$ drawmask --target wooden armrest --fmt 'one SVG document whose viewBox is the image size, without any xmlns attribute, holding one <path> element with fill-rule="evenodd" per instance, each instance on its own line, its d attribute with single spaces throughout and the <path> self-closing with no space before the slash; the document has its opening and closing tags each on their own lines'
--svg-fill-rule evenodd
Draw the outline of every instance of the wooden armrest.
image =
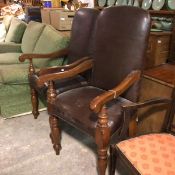
<svg viewBox="0 0 175 175">
<path fill-rule="evenodd" d="M 42 87 L 44 83 L 49 81 L 53 81 L 59 79 L 67 78 L 72 77 L 87 70 L 92 68 L 93 64 L 93 59 L 88 58 L 90 57 L 86 57 L 81 61 L 77 61 L 77 63 L 69 64 L 71 65 L 67 66 L 67 67 L 71 68 L 66 70 L 62 69 L 61 72 L 52 73 L 48 74 L 41 75 L 38 79 L 37 81 L 37 85 L 40 87 L 41 85 Z"/>
<path fill-rule="evenodd" d="M 100 95 L 95 98 L 91 101 L 90 106 L 91 110 L 92 110 L 97 113 L 100 112 L 104 104 L 113 99 L 116 98 L 124 92 L 132 85 L 138 80 L 140 79 L 141 73 L 140 71 L 136 70 L 134 71 L 132 71 L 118 86 L 113 89 L 103 93 L 103 94 Z"/>
<path fill-rule="evenodd" d="M 161 104 L 170 104 L 172 100 L 171 99 L 156 97 L 158 98 L 152 98 L 154 99 L 147 100 L 143 102 L 133 103 L 125 105 L 124 105 L 121 107 L 125 109 L 123 110 L 137 110 L 137 109 L 152 105 Z"/>
<path fill-rule="evenodd" d="M 39 72 L 39 76 L 47 74 L 49 74 L 61 72 L 69 70 L 78 65 L 86 60 L 91 59 L 90 57 L 84 57 L 80 59 L 79 59 L 73 63 L 68 65 L 60 66 L 56 66 L 54 67 L 41 69 Z"/>
<path fill-rule="evenodd" d="M 137 109 L 146 107 L 151 105 L 164 104 L 168 105 L 167 108 L 166 117 L 165 115 L 165 120 L 163 122 L 163 126 L 162 124 L 161 130 L 164 132 L 167 128 L 167 124 L 169 119 L 169 115 L 171 115 L 171 109 L 172 99 L 162 98 L 158 97 L 156 98 L 152 98 L 154 99 L 147 100 L 143 102 L 134 103 L 128 104 L 122 106 L 123 110 L 124 111 L 126 112 L 132 110 L 137 110 Z M 123 126 L 123 130 L 126 131 L 129 125 L 129 123 L 130 119 L 125 119 L 128 121 L 126 122 L 125 122 Z M 135 119 L 139 116 L 135 115 L 133 116 L 132 116 L 133 118 L 134 116 L 133 121 L 135 121 Z M 150 114 L 148 117 L 151 116 Z M 159 116 L 158 114 L 157 116 Z"/>
<path fill-rule="evenodd" d="M 68 48 L 67 48 L 54 52 L 46 54 L 38 54 L 34 53 L 28 54 L 23 54 L 20 56 L 19 57 L 19 61 L 22 62 L 23 62 L 27 59 L 31 61 L 32 61 L 33 58 L 38 58 L 36 59 L 43 58 L 55 58 L 62 57 L 67 55 L 69 51 Z"/>
</svg>

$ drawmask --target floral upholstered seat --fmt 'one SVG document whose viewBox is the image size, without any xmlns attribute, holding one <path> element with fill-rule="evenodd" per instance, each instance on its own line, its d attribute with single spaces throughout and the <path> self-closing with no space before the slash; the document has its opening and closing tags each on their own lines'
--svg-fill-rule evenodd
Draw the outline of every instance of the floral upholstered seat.
<svg viewBox="0 0 175 175">
<path fill-rule="evenodd" d="M 137 170 L 141 175 L 175 175 L 175 136 L 168 134 L 160 133 L 162 134 L 150 134 L 137 137 L 126 140 L 116 144 L 117 149 L 120 151 Z"/>
</svg>

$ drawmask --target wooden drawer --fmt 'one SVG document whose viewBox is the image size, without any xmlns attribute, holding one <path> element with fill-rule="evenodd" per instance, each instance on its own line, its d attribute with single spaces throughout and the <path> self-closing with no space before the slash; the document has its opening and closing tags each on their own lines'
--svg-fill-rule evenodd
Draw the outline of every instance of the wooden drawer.
<svg viewBox="0 0 175 175">
<path fill-rule="evenodd" d="M 166 61 L 169 57 L 170 43 L 171 37 L 171 33 L 169 32 L 162 32 L 156 33 L 158 32 L 151 34 L 150 34 L 148 46 L 146 58 L 146 69 L 153 67 L 157 65 L 159 65 L 166 62 Z"/>
<path fill-rule="evenodd" d="M 158 58 L 154 60 L 156 61 L 154 63 L 155 65 L 159 65 L 166 62 L 168 58 L 169 54 L 169 51 L 162 51 L 158 53 L 156 57 Z"/>
<path fill-rule="evenodd" d="M 160 36 L 162 37 L 157 37 L 156 42 L 157 40 L 157 49 L 160 49 L 160 52 L 167 51 L 169 51 L 170 45 L 170 36 Z"/>
</svg>

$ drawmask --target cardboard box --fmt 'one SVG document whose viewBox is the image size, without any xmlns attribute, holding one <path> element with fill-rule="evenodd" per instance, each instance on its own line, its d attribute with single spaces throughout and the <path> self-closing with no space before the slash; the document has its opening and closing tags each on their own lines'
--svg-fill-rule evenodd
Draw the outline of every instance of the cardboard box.
<svg viewBox="0 0 175 175">
<path fill-rule="evenodd" d="M 71 30 L 72 26 L 73 18 L 75 14 L 75 12 L 73 11 L 57 10 L 53 10 L 55 11 L 50 11 L 51 25 L 58 30 Z"/>
<path fill-rule="evenodd" d="M 50 12 L 54 10 L 64 10 L 61 8 L 44 8 L 42 9 L 41 10 L 41 14 L 42 22 L 47 24 L 51 24 L 51 21 Z"/>
</svg>

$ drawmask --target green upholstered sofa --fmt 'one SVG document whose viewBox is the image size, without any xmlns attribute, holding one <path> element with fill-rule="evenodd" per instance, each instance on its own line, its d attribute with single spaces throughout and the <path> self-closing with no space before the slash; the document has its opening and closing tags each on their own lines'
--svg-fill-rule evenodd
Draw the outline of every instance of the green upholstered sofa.
<svg viewBox="0 0 175 175">
<path fill-rule="evenodd" d="M 20 44 L 22 40 L 23 35 L 27 26 L 27 24 L 19 19 L 12 16 L 5 16 L 3 20 L 0 25 L 0 53 L 9 52 L 19 52 L 20 50 Z"/>
<path fill-rule="evenodd" d="M 0 116 L 7 118 L 31 111 L 30 92 L 28 81 L 28 68 L 29 64 L 25 61 L 23 64 L 19 62 L 19 56 L 24 53 L 50 53 L 66 47 L 68 46 L 69 38 L 64 35 L 60 32 L 56 31 L 53 27 L 45 24 L 31 21 L 27 26 L 23 35 L 21 44 L 11 43 L 0 43 Z M 58 65 L 62 65 L 64 60 L 62 59 L 56 59 L 52 60 L 48 58 L 49 59 L 41 59 L 33 61 L 35 68 L 48 67 Z"/>
</svg>

